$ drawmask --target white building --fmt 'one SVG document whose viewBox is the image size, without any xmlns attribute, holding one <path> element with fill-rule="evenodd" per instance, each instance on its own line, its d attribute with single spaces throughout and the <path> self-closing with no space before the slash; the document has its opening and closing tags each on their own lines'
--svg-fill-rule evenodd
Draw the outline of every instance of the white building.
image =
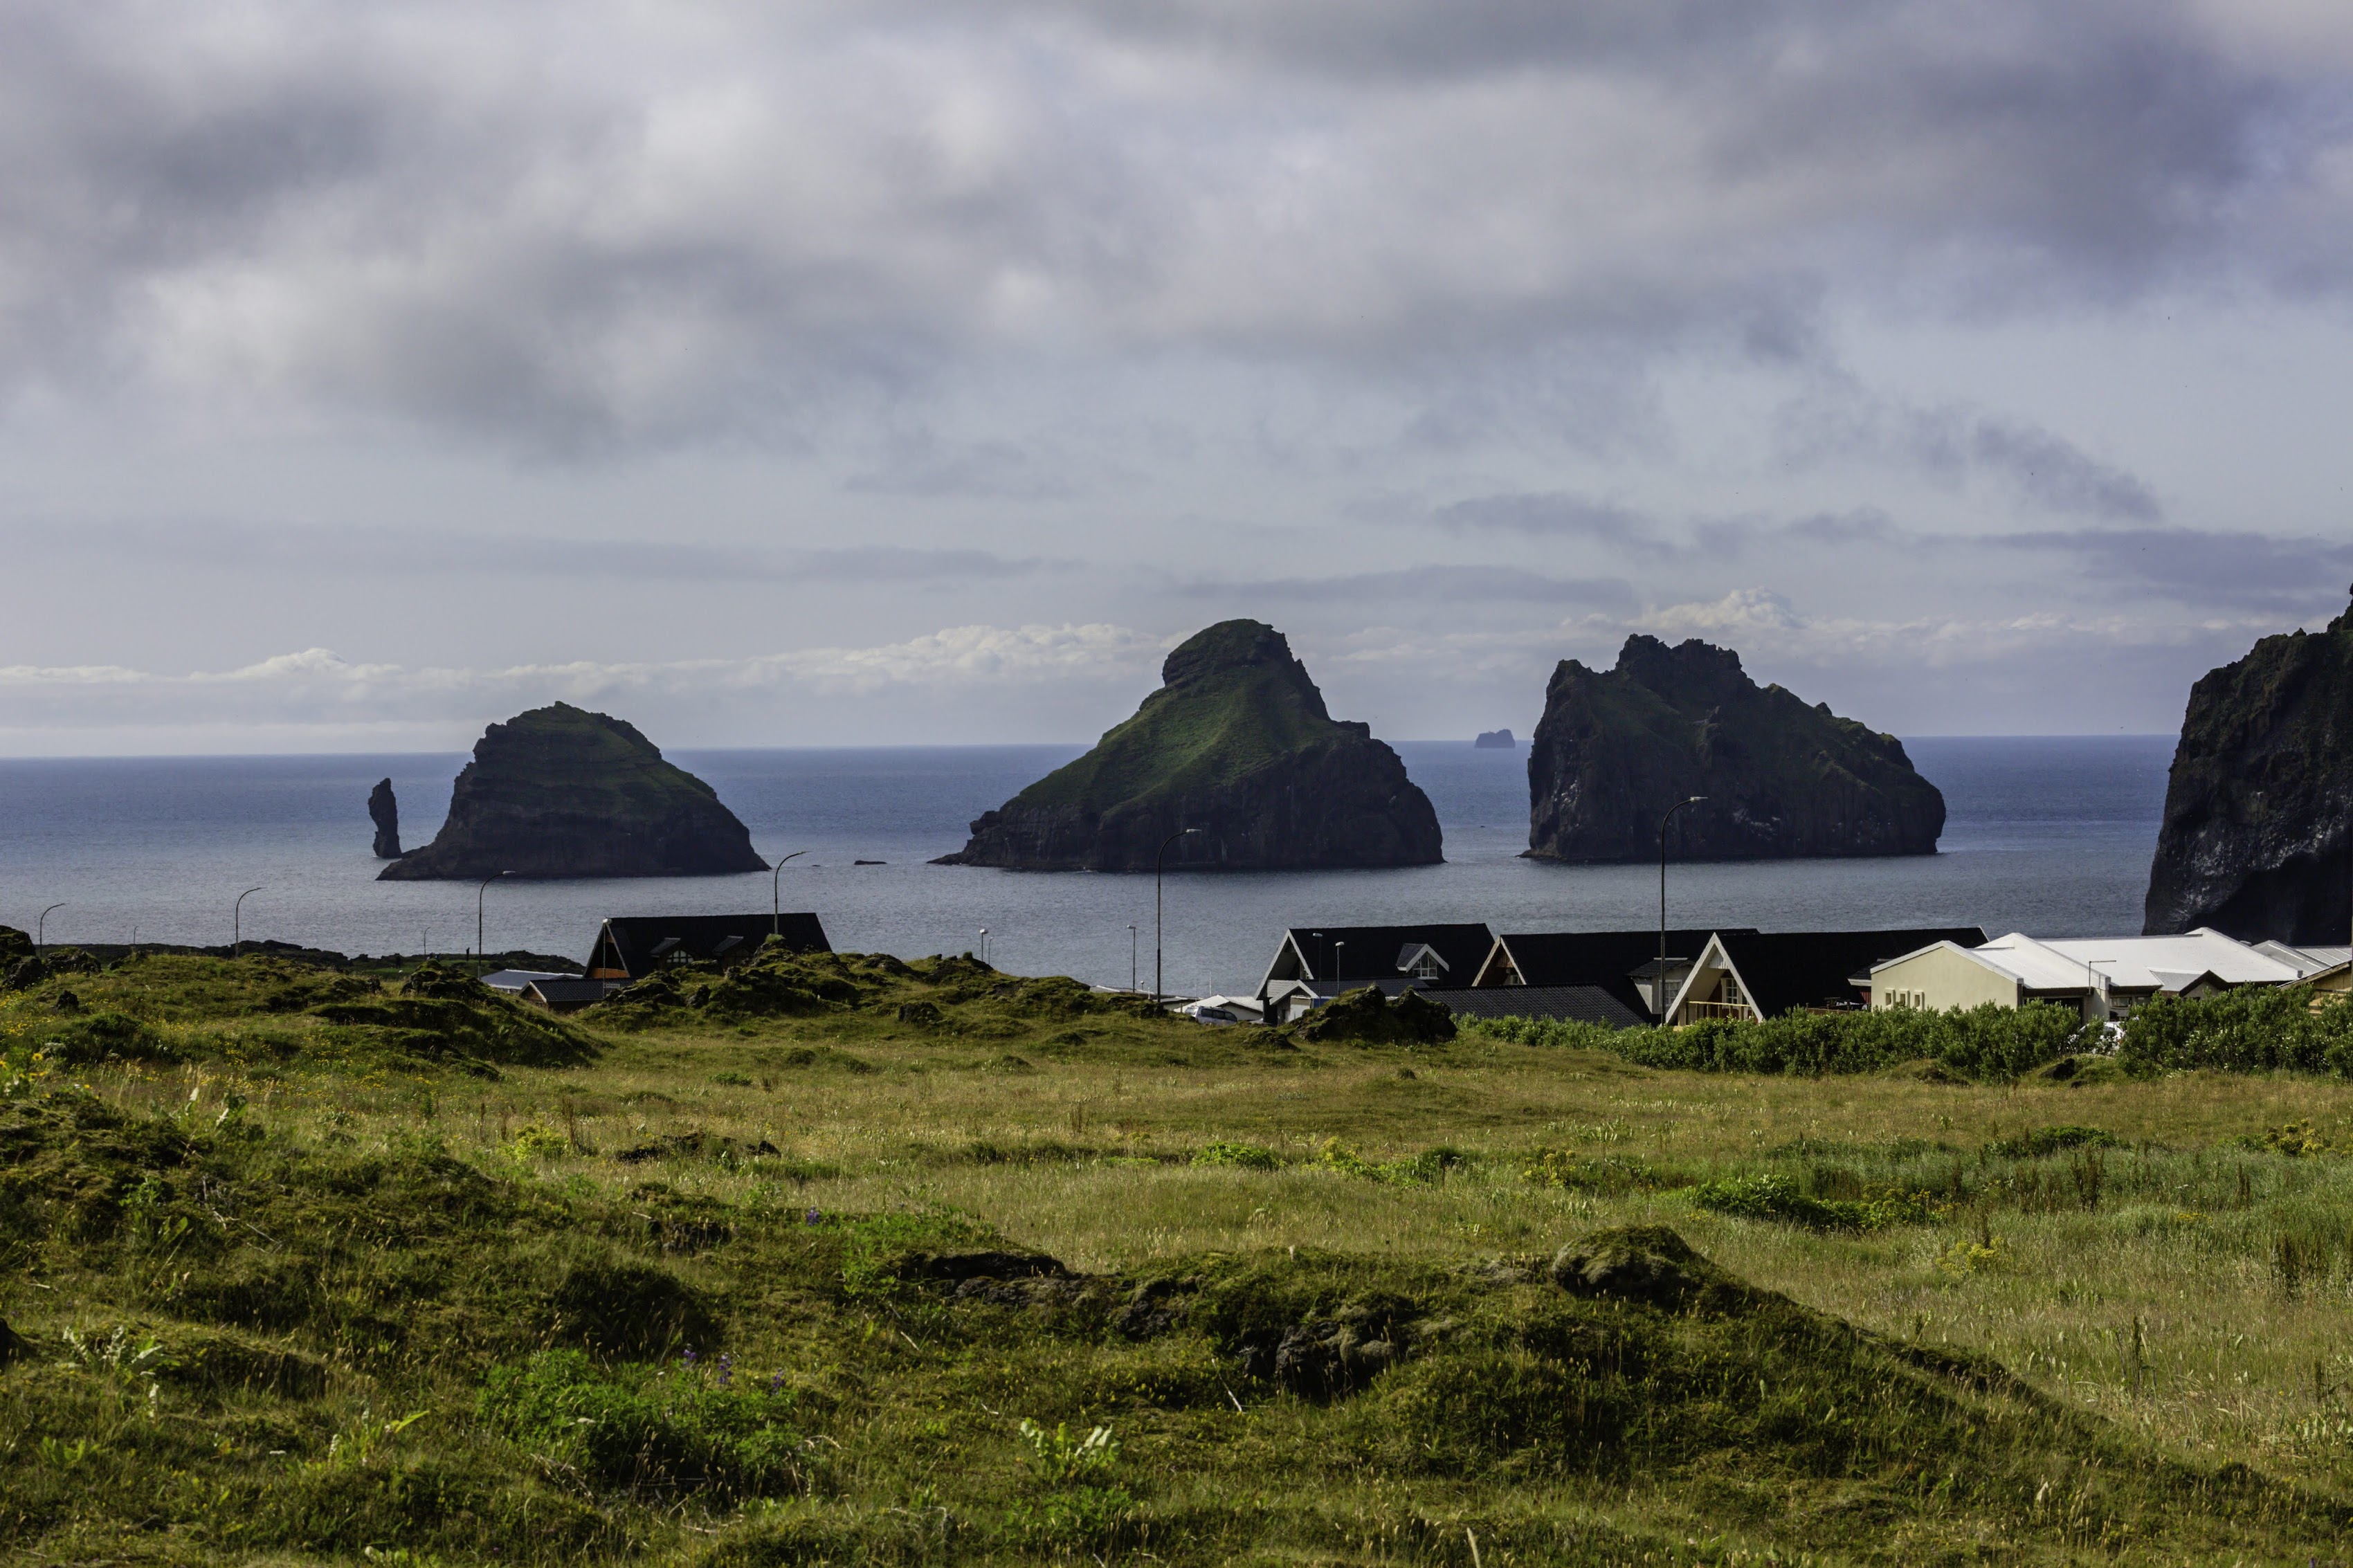
<svg viewBox="0 0 2353 1568">
<path fill-rule="evenodd" d="M 2039 940 L 2014 932 L 1969 949 L 1944 941 L 1874 965 L 1870 972 L 1873 1008 L 1965 1009 L 1987 1004 L 2013 1008 L 2029 1000 L 2048 1000 L 2079 1007 L 2087 1022 L 2119 1018 L 2154 994 L 2200 997 L 2245 984 L 2284 985 L 2316 978 L 2327 967 L 2316 956 L 2290 949 L 2265 952 L 2204 927 L 2184 935 Z"/>
</svg>

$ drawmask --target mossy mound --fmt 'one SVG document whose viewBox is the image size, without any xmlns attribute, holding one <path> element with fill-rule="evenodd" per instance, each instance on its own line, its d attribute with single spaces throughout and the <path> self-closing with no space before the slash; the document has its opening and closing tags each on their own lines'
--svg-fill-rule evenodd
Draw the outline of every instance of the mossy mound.
<svg viewBox="0 0 2353 1568">
<path fill-rule="evenodd" d="M 0 1105 L 0 1264 L 54 1287 L 12 1307 L 0 1423 L 49 1439 L 9 1468 L 0 1552 L 30 1560 L 357 1559 L 385 1542 L 444 1561 L 1076 1561 L 1148 1552 L 1165 1563 L 1364 1560 L 1366 1540 L 1421 1541 L 1419 1557 L 1543 1563 L 1683 1561 L 1701 1534 L 1717 1560 L 1974 1560 L 1997 1544 L 2003 1561 L 2274 1559 L 2346 1528 L 2348 1509 L 2236 1467 L 2211 1472 L 2161 1455 L 1975 1356 L 1871 1334 L 1740 1279 L 1663 1228 L 1613 1229 L 1474 1268 L 1315 1251 L 1178 1256 L 1141 1272 L 1086 1274 L 947 1211 L 806 1215 L 644 1185 L 617 1199 L 484 1173 L 414 1136 L 379 1152 L 318 1150 L 252 1122 L 137 1116 L 69 1090 Z M 909 1537 L 907 1498 L 920 1497 L 932 1535 Z M 1601 1487 L 1609 1512 L 1562 1506 Z"/>
<path fill-rule="evenodd" d="M 1338 996 L 1297 1026 L 1295 1033 L 1300 1039 L 1310 1042 L 1407 1046 L 1442 1044 L 1455 1039 L 1458 1028 L 1450 1011 L 1409 990 L 1401 992 L 1393 1002 L 1385 999 L 1377 988 L 1367 986 Z"/>
</svg>

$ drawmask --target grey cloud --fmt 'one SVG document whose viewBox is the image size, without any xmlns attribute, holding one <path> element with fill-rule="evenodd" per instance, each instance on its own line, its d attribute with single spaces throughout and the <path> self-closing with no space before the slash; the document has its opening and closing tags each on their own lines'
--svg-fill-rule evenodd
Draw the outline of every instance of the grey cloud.
<svg viewBox="0 0 2353 1568">
<path fill-rule="evenodd" d="M 1261 579 L 1204 578 L 1176 584 L 1174 590 L 1189 597 L 1277 606 L 1303 602 L 1351 604 L 1376 601 L 1445 604 L 1511 603 L 1623 610 L 1637 603 L 1632 585 L 1618 578 L 1560 579 L 1512 567 L 1436 564 L 1392 571 Z"/>
<path fill-rule="evenodd" d="M 677 28 L 659 6 L 319 8 L 260 0 L 231 27 L 206 10 L 97 0 L 0 18 L 0 384 L 125 380 L 177 393 L 335 402 L 564 452 L 733 434 L 783 441 L 925 390 L 945 366 L 1030 354 L 1188 353 L 1369 367 L 1406 384 L 1476 384 L 1489 362 L 1641 364 L 1695 342 L 1778 363 L 1820 356 L 1820 312 L 1840 301 L 2000 313 L 2063 295 L 2109 298 L 2216 268 L 2263 279 L 2284 224 L 2319 233 L 2344 215 L 2314 170 L 2353 140 L 2344 118 L 2298 108 L 2343 96 L 2323 67 L 2242 47 L 2172 5 L 2011 0 L 1596 4 L 1198 0 L 1119 7 L 1041 4 L 724 9 Z M 2073 510 L 2151 518 L 2126 476 L 2052 470 L 2052 454 L 1997 429 L 1968 458 Z M 860 480 L 908 493 L 1045 493 L 980 450 Z M 1458 439 L 1469 393 L 1435 408 L 1416 438 Z"/>
<path fill-rule="evenodd" d="M 578 537 L 554 541 L 524 535 L 366 528 L 333 529 L 195 520 L 46 526 L 26 530 L 26 552 L 87 554 L 125 552 L 189 567 L 245 572 L 261 568 L 427 576 L 450 573 L 524 572 L 538 579 L 596 578 L 691 582 L 821 582 L 842 584 L 946 584 L 1016 577 L 1064 567 L 1069 563 L 1006 556 L 977 549 L 879 545 L 780 551 L 638 540 Z"/>
<path fill-rule="evenodd" d="M 1025 447 L 1005 440 L 988 440 L 958 445 L 927 437 L 892 442 L 879 467 L 850 478 L 843 488 L 853 492 L 933 497 L 943 496 L 1033 500 L 1061 499 L 1076 493 L 1076 488 L 1066 473 L 1050 471 Z"/>
<path fill-rule="evenodd" d="M 1431 519 L 1441 527 L 1460 532 L 1504 532 L 1539 537 L 1580 539 L 1620 548 L 1649 547 L 1658 543 L 1659 531 L 1655 521 L 1644 513 L 1623 505 L 1567 492 L 1503 493 L 1467 499 L 1437 508 Z"/>
<path fill-rule="evenodd" d="M 1920 407 L 1881 396 L 1843 377 L 1833 377 L 1785 405 L 1778 416 L 1778 439 L 1784 453 L 1796 463 L 1815 464 L 1830 458 L 1873 458 L 1900 464 L 1934 483 L 1958 489 L 1974 479 L 1990 479 L 2038 508 L 2126 522 L 2157 522 L 2164 512 L 2146 480 L 2093 456 L 2055 432 L 2036 425 L 1955 405 Z"/>
<path fill-rule="evenodd" d="M 2134 586 L 2189 604 L 2301 614 L 2341 609 L 2348 591 L 2337 586 L 2353 575 L 2353 544 L 2309 538 L 2278 537 L 2255 532 L 2163 529 L 2101 529 L 2017 532 L 1994 536 L 1990 542 L 2014 551 L 2064 553 L 2107 583 Z"/>
</svg>

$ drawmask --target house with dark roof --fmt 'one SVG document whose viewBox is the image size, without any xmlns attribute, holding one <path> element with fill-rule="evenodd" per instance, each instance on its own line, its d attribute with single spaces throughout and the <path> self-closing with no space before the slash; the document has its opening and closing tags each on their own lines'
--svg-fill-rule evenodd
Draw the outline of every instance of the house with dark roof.
<svg viewBox="0 0 2353 1568">
<path fill-rule="evenodd" d="M 712 963 L 726 967 L 751 958 L 773 934 L 795 952 L 831 952 L 830 944 L 816 913 L 613 917 L 604 921 L 586 966 L 589 979 L 634 982 L 662 967 Z"/>
<path fill-rule="evenodd" d="M 1648 1016 L 1629 1007 L 1620 998 L 1601 986 L 1507 986 L 1504 985 L 1423 990 L 1424 998 L 1444 1006 L 1458 1018 L 1499 1018 L 1511 1016 L 1588 1023 L 1615 1030 L 1641 1026 L 1651 1022 Z"/>
<path fill-rule="evenodd" d="M 1471 984 L 1480 988 L 1527 988 L 1532 991 L 1595 988 L 1607 994 L 1618 1008 L 1644 1024 L 1656 1019 L 1655 976 L 1659 968 L 1661 932 L 1653 927 L 1646 931 L 1520 933 L 1497 937 Z M 1754 933 L 1752 928 L 1670 928 L 1664 934 L 1668 950 L 1666 987 L 1670 995 L 1687 973 L 1693 959 L 1719 929 Z"/>
<path fill-rule="evenodd" d="M 1481 922 L 1399 926 L 1332 926 L 1286 929 L 1256 994 L 1271 1022 L 1299 1016 L 1345 991 L 1375 984 L 1388 995 L 1408 987 L 1468 986 L 1494 942 L 1490 927 Z"/>
<path fill-rule="evenodd" d="M 1873 966 L 1943 942 L 1964 950 L 1984 946 L 1988 938 L 1979 927 L 1800 932 L 1717 931 L 1707 938 L 1693 963 L 1677 983 L 1668 1006 L 1669 1022 L 1681 1026 L 1708 1018 L 1765 1019 L 1807 1010 L 1862 1008 L 1872 1005 Z"/>
</svg>

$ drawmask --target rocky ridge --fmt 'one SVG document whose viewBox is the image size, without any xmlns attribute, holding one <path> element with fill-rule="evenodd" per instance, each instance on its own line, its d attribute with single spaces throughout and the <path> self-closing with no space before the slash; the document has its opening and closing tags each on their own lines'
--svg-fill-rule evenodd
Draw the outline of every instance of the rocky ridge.
<svg viewBox="0 0 2353 1568">
<path fill-rule="evenodd" d="M 706 784 L 664 760 L 657 748 L 627 721 L 559 702 L 489 727 L 455 784 L 448 817 L 433 842 L 386 865 L 378 879 L 472 879 L 505 874 L 538 878 L 732 875 L 769 869 L 751 846 L 748 831 Z"/>
<path fill-rule="evenodd" d="M 973 822 L 966 847 L 937 862 L 1034 869 L 1148 870 L 1168 836 L 1192 826 L 1203 830 L 1169 845 L 1166 865 L 1191 868 L 1302 868 L 1430 864 L 1441 860 L 1441 833 L 1433 809 L 1390 747 L 1372 738 L 1366 724 L 1332 720 L 1320 692 L 1279 631 L 1261 623 L 1237 619 L 1208 627 L 1174 650 L 1164 663 L 1164 685 L 1088 752 Z"/>
<path fill-rule="evenodd" d="M 2208 672 L 2190 691 L 2173 764 L 2145 903 L 2145 932 L 2168 934 L 2206 925 L 2243 940 L 2342 943 L 2353 921 L 2353 866 L 2348 864 L 2353 813 L 2353 609 L 2316 633 L 2302 631 L 2263 638 L 2240 660 Z"/>
<path fill-rule="evenodd" d="M 1774 685 L 1761 689 L 1743 671 L 1737 653 L 1693 639 L 1672 647 L 1651 637 L 1630 636 L 1613 669 L 1603 673 L 1567 659 L 1556 667 L 1530 749 L 1530 857 L 1586 863 L 1648 860 L 1658 854 L 1659 819 L 1676 802 L 1695 795 L 1708 797 L 1676 818 L 1675 853 L 1692 860 L 1933 854 L 1947 814 L 1942 794 L 1914 769 L 1900 742 Z"/>
</svg>

